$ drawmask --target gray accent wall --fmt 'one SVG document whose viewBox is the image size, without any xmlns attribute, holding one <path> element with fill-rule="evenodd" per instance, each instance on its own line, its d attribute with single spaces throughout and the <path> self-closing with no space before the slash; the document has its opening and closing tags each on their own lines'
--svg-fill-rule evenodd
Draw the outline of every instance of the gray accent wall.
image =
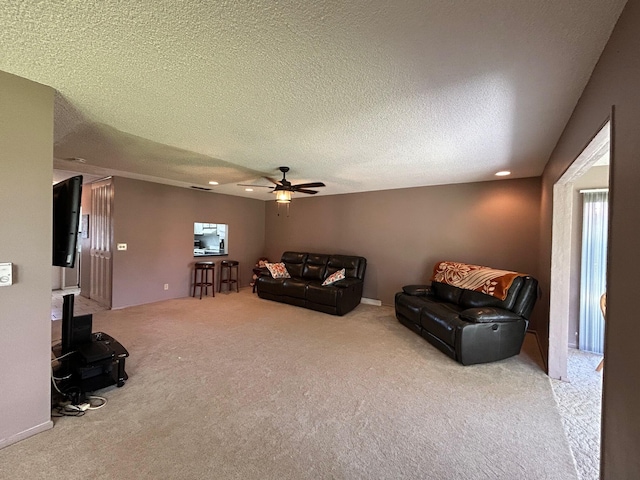
<svg viewBox="0 0 640 480">
<path fill-rule="evenodd" d="M 635 302 L 640 286 L 637 273 L 640 269 L 640 228 L 638 208 L 640 204 L 640 60 L 640 0 L 629 0 L 557 145 L 543 173 L 541 247 L 540 271 L 544 273 L 543 283 L 545 290 L 543 307 L 548 311 L 551 256 L 552 195 L 554 184 L 608 119 L 613 106 L 612 153 L 610 169 L 610 217 L 607 308 L 603 394 L 601 478 L 607 480 L 640 479 L 640 371 L 640 347 L 640 323 Z M 541 338 L 548 338 L 548 322 L 540 325 Z"/>
<path fill-rule="evenodd" d="M 194 190 L 117 177 L 114 181 L 113 225 L 114 229 L 112 309 L 120 308 L 190 295 L 193 271 L 193 222 L 228 224 L 227 257 L 202 257 L 197 260 L 217 262 L 216 282 L 219 276 L 219 264 L 222 259 L 239 260 L 240 287 L 248 286 L 251 281 L 253 265 L 263 255 L 265 232 L 265 206 L 263 201 Z M 115 246 L 119 243 L 127 243 L 127 251 L 118 251 Z M 169 284 L 169 289 L 164 291 L 164 284 Z"/>
<path fill-rule="evenodd" d="M 452 260 L 523 272 L 537 276 L 540 196 L 540 178 L 519 179 L 391 190 L 321 197 L 308 197 L 298 193 L 290 205 L 289 217 L 285 208 L 268 201 L 266 211 L 266 255 L 272 261 L 278 260 L 285 250 L 361 255 L 368 260 L 364 286 L 364 297 L 380 300 L 384 304 L 393 305 L 395 293 L 404 285 L 429 282 L 435 262 L 442 260 Z"/>
<path fill-rule="evenodd" d="M 13 262 L 13 286 L 0 287 L 0 423 L 0 448 L 52 427 L 50 416 L 51 296 L 53 113 L 54 92 L 52 88 L 0 71 L 0 221 L 2 236 L 0 243 L 0 263 Z"/>
</svg>

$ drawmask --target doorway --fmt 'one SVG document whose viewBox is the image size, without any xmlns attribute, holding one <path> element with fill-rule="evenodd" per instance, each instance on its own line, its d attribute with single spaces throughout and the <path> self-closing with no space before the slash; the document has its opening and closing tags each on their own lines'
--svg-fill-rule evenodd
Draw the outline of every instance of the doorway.
<svg viewBox="0 0 640 480">
<path fill-rule="evenodd" d="M 87 309 L 95 309 L 96 302 L 104 309 L 109 309 L 111 305 L 111 246 L 113 237 L 111 216 L 113 192 L 112 178 L 53 168 L 53 185 L 75 175 L 83 175 L 83 184 L 82 213 L 78 238 L 76 260 L 74 268 L 52 267 L 52 319 L 61 318 L 62 294 L 73 293 L 78 300 L 81 296 L 87 300 Z M 75 307 L 82 309 L 81 303 L 76 302 Z"/>
<path fill-rule="evenodd" d="M 577 209 L 575 193 L 575 183 L 596 164 L 610 158 L 610 140 L 611 122 L 609 119 L 573 163 L 554 185 L 553 196 L 552 250 L 551 266 L 549 344 L 548 373 L 551 378 L 563 380 L 567 380 L 567 347 L 569 343 L 569 320 L 575 313 L 577 306 L 576 294 L 579 281 L 575 275 L 577 253 L 576 246 L 580 237 L 572 221 Z"/>
<path fill-rule="evenodd" d="M 553 200 L 552 254 L 549 341 L 549 372 L 567 437 L 575 458 L 580 479 L 599 479 L 599 459 L 602 376 L 596 369 L 601 357 L 579 348 L 585 339 L 580 337 L 590 334 L 580 326 L 581 312 L 581 298 L 590 293 L 584 283 L 585 263 L 595 261 L 583 258 L 583 235 L 588 235 L 588 228 L 583 230 L 583 191 L 608 187 L 611 144 L 611 121 L 607 121 L 574 162 L 554 185 Z M 594 304 L 599 310 L 599 299 L 603 292 L 598 289 Z M 606 271 L 606 262 L 599 268 Z"/>
</svg>

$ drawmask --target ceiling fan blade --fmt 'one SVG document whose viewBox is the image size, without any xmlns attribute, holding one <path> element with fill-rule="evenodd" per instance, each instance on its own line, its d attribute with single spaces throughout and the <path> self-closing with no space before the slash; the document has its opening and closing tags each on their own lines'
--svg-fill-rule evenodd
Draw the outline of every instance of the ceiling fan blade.
<svg viewBox="0 0 640 480">
<path fill-rule="evenodd" d="M 275 187 L 264 185 L 246 184 L 236 184 L 239 186 L 250 187 L 267 188 L 273 188 Z"/>
<path fill-rule="evenodd" d="M 263 178 L 267 180 L 276 185 L 281 185 L 281 183 L 280 182 L 275 180 L 272 178 L 264 176 Z"/>
<path fill-rule="evenodd" d="M 292 187 L 291 191 L 298 192 L 308 194 L 315 194 L 319 192 L 313 190 L 303 189 L 295 187 Z"/>
<path fill-rule="evenodd" d="M 310 182 L 312 183 L 307 183 L 295 185 L 292 186 L 295 188 L 308 188 L 321 187 L 325 187 L 325 184 L 321 182 Z"/>
</svg>

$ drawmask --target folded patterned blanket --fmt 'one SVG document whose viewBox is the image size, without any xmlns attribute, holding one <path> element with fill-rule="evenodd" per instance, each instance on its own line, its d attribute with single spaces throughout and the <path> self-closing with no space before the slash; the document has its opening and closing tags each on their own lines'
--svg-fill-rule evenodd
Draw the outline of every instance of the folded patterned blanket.
<svg viewBox="0 0 640 480">
<path fill-rule="evenodd" d="M 472 290 L 493 296 L 502 300 L 506 298 L 509 289 L 516 277 L 525 276 L 524 274 L 511 271 L 499 270 L 488 267 L 448 261 L 441 261 L 435 265 L 433 275 L 431 280 L 464 289 Z"/>
</svg>

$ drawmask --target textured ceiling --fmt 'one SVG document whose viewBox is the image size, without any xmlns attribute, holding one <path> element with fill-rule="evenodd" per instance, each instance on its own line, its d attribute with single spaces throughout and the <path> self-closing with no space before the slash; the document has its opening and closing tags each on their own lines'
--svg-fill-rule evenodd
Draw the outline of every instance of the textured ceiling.
<svg viewBox="0 0 640 480">
<path fill-rule="evenodd" d="M 279 178 L 278 165 L 291 166 L 288 178 L 294 182 L 323 181 L 322 195 L 428 185 L 491 180 L 497 170 L 510 169 L 515 177 L 539 176 L 582 91 L 624 5 L 626 0 L 488 0 L 326 1 L 304 2 L 285 1 L 69 0 L 0 0 L 0 69 L 56 88 L 54 167 L 96 174 L 111 173 L 173 184 L 206 186 L 211 179 L 221 182 L 213 191 L 267 199 L 267 188 L 249 194 L 235 183 L 262 183 L 261 174 Z M 84 164 L 65 160 L 75 156 L 87 160 Z"/>
</svg>

